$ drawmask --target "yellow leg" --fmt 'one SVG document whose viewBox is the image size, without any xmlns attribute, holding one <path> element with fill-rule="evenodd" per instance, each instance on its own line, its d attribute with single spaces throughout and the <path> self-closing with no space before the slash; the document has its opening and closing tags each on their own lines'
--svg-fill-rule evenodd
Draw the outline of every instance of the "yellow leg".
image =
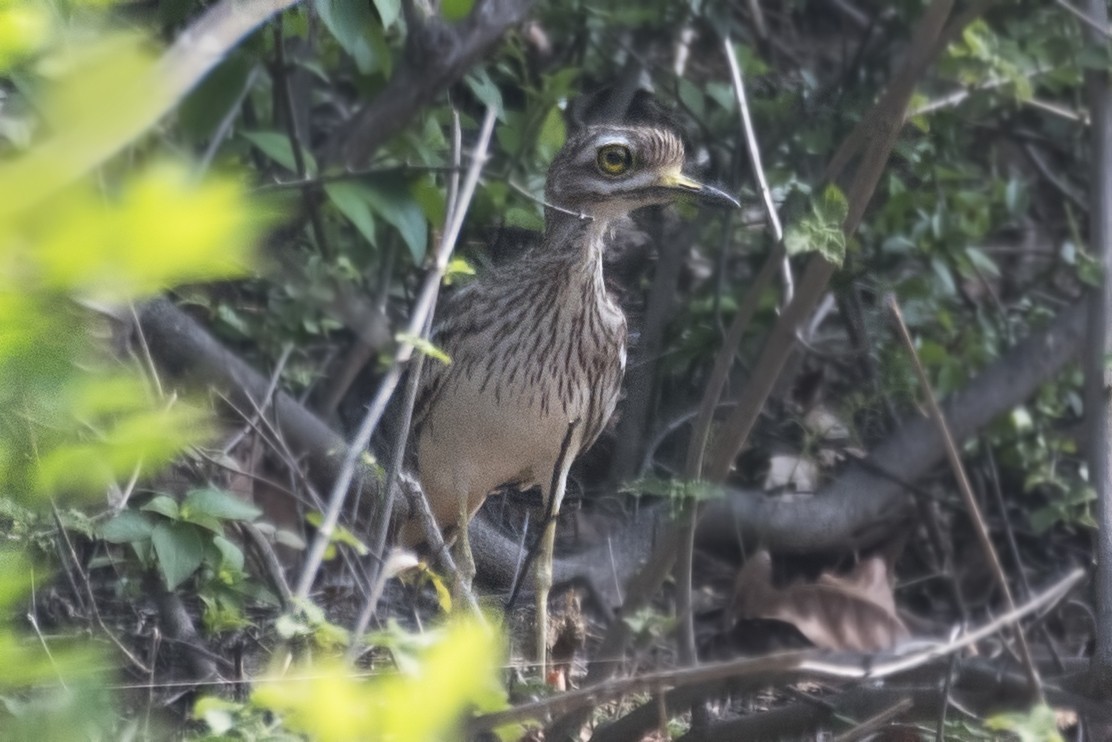
<svg viewBox="0 0 1112 742">
<path fill-rule="evenodd" d="M 572 457 L 567 455 L 567 441 L 565 441 L 564 453 L 558 463 L 551 489 L 552 502 L 548 508 L 551 517 L 545 525 L 534 570 L 536 631 L 535 640 L 536 659 L 543 680 L 548 677 L 548 658 L 547 651 L 548 629 L 548 599 L 553 580 L 553 564 L 554 544 L 557 520 L 566 489 L 566 483 Z M 568 439 L 574 429 L 574 425 L 569 427 Z"/>
<path fill-rule="evenodd" d="M 577 453 L 572 441 L 580 420 L 574 420 L 569 423 L 554 467 L 552 479 L 548 486 L 550 501 L 545 497 L 549 519 L 545 526 L 534 570 L 534 580 L 536 596 L 536 610 L 535 641 L 536 659 L 542 680 L 546 680 L 548 676 L 548 656 L 547 652 L 548 626 L 548 599 L 553 579 L 553 559 L 556 524 L 566 489 L 567 479 L 571 463 Z"/>
<path fill-rule="evenodd" d="M 467 495 L 465 494 L 459 498 L 459 509 L 457 517 L 457 527 L 456 564 L 459 575 L 459 583 L 455 587 L 457 603 L 465 593 L 469 593 L 476 570 L 474 560 L 470 546 L 468 530 L 470 515 Z"/>
<path fill-rule="evenodd" d="M 548 599 L 552 583 L 552 567 L 557 510 L 553 507 L 553 517 L 545 526 L 534 570 L 535 604 L 535 656 L 542 679 L 547 679 Z"/>
</svg>

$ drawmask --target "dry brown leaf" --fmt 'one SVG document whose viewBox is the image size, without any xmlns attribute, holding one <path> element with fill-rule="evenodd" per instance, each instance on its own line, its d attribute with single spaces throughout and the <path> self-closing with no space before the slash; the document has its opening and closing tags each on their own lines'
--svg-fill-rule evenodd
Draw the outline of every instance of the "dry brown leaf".
<svg viewBox="0 0 1112 742">
<path fill-rule="evenodd" d="M 890 648 L 909 637 L 909 631 L 896 613 L 893 592 L 888 580 L 887 566 L 879 555 L 861 561 L 850 573 L 843 575 L 824 573 L 814 582 L 796 582 L 779 589 L 772 584 L 772 566 L 770 554 L 762 550 L 748 560 L 735 582 L 733 613 L 735 619 L 771 619 L 787 622 L 794 626 L 815 646 L 835 650 L 860 651 L 876 651 Z"/>
</svg>

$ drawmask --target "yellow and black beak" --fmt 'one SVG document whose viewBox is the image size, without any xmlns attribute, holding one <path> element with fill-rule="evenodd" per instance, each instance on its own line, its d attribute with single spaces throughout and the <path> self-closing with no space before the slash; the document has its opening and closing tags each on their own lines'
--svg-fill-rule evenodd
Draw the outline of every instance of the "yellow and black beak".
<svg viewBox="0 0 1112 742">
<path fill-rule="evenodd" d="M 710 205 L 732 208 L 740 208 L 740 203 L 736 198 L 717 188 L 699 182 L 681 173 L 663 175 L 658 182 L 658 186 L 673 192 L 690 195 Z"/>
</svg>

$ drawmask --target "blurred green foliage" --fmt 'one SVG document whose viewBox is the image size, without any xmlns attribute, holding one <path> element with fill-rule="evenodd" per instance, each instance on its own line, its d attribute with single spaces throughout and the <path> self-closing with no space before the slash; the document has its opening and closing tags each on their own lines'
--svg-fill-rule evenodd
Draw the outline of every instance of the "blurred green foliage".
<svg viewBox="0 0 1112 742">
<path fill-rule="evenodd" d="M 309 667 L 294 667 L 285 674 L 259 683 L 250 700 L 255 706 L 278 713 L 290 729 L 306 732 L 324 742 L 364 739 L 435 740 L 458 738 L 464 712 L 490 712 L 506 707 L 506 696 L 498 681 L 504 647 L 499 633 L 480 619 L 459 618 L 441 630 L 424 634 L 420 639 L 422 646 L 399 665 L 399 672 L 376 674 L 367 679 L 354 676 L 350 668 L 338 663 L 318 662 Z M 311 673 L 309 683 L 297 676 L 304 673 Z"/>
<path fill-rule="evenodd" d="M 69 500 L 89 502 L 104 497 L 110 485 L 150 475 L 209 432 L 204 410 L 183 400 L 161 397 L 141 371 L 120 362 L 101 339 L 105 325 L 90 307 L 113 313 L 176 283 L 244 275 L 265 214 L 250 203 L 240 182 L 224 177 L 197 178 L 186 166 L 162 154 L 126 171 L 90 173 L 88 168 L 137 136 L 158 110 L 159 96 L 143 88 L 152 82 L 153 59 L 148 42 L 130 33 L 90 34 L 86 23 L 100 23 L 83 5 L 8 1 L 0 4 L 0 71 L 15 78 L 39 111 L 44 132 L 23 140 L 9 137 L 0 162 L 0 497 L 7 515 L 19 519 Z M 35 540 L 9 539 L 0 555 L 0 673 L 5 733 L 34 730 L 38 739 L 92 738 L 118 727 L 100 681 L 92 682 L 94 673 L 108 672 L 106 653 L 75 638 L 35 636 L 15 617 L 38 613 L 27 597 L 32 587 L 52 580 L 50 568 L 30 565 Z"/>
</svg>

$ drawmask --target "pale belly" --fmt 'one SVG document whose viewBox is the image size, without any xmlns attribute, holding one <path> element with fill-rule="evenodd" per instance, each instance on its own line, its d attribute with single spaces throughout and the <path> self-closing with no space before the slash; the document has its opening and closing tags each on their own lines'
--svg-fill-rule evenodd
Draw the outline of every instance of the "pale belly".
<svg viewBox="0 0 1112 742">
<path fill-rule="evenodd" d="M 488 493 L 507 482 L 526 488 L 539 484 L 547 495 L 556 463 L 570 424 L 587 414 L 590 393 L 608 393 L 603 390 L 581 389 L 567 410 L 556 404 L 542 410 L 539 391 L 531 388 L 502 389 L 496 397 L 493 382 L 482 390 L 476 380 L 460 379 L 454 381 L 441 397 L 422 429 L 417 448 L 419 476 L 439 524 L 443 527 L 458 522 L 460 499 L 467 497 L 469 517 L 477 510 Z M 578 423 L 572 431 L 567 454 L 573 458 L 578 454 L 582 441 L 582 426 Z"/>
</svg>

